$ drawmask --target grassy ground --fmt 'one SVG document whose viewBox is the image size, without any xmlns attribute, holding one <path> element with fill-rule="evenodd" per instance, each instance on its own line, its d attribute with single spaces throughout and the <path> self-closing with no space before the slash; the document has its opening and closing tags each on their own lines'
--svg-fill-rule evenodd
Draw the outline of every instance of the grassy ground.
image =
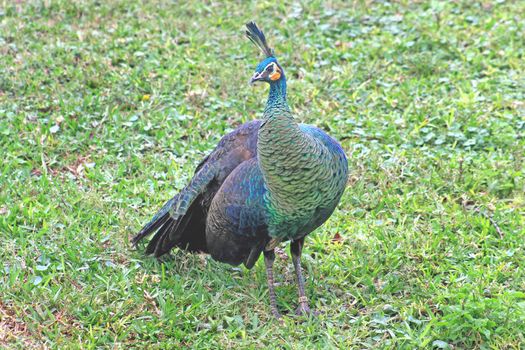
<svg viewBox="0 0 525 350">
<path fill-rule="evenodd" d="M 0 0 L 0 142 L 3 160 L 0 169 L 0 347 L 71 348 L 181 347 L 204 348 L 392 348 L 517 349 L 525 347 L 525 194 L 525 1 L 385 2 L 312 1 L 303 4 L 276 5 L 266 0 L 251 4 L 102 1 L 97 2 L 41 1 L 17 2 Z M 131 248 L 128 240 L 168 198 L 188 181 L 196 164 L 228 131 L 245 121 L 260 117 L 268 89 L 246 84 L 261 56 L 243 35 L 243 23 L 253 18 L 264 28 L 289 78 L 289 98 L 298 120 L 322 127 L 341 140 L 349 156 L 351 179 L 340 206 L 328 223 L 308 238 L 304 255 L 308 295 L 321 316 L 313 319 L 286 318 L 283 327 L 270 318 L 263 262 L 250 271 L 214 262 L 207 257 L 176 251 L 173 259 L 161 264 Z M 285 313 L 296 308 L 296 288 L 290 259 L 280 257 L 276 264 L 279 308 Z"/>
</svg>

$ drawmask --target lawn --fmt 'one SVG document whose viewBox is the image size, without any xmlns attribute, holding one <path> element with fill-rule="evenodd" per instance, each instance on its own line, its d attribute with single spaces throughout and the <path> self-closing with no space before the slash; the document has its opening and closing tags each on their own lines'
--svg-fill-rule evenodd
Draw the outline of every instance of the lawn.
<svg viewBox="0 0 525 350">
<path fill-rule="evenodd" d="M 270 1 L 247 2 L 99 1 L 0 1 L 0 215 L 0 348 L 211 348 L 500 349 L 524 349 L 525 340 L 525 1 L 328 1 L 310 1 L 276 5 Z M 244 36 L 243 24 L 250 20 L 258 21 L 287 73 L 289 101 L 298 120 L 321 127 L 341 141 L 348 155 L 351 177 L 341 203 L 329 222 L 307 238 L 303 259 L 309 302 L 322 314 L 311 318 L 285 317 L 283 326 L 271 318 L 263 259 L 251 270 L 218 263 L 206 256 L 174 251 L 171 258 L 161 263 L 130 246 L 129 240 L 161 205 L 189 181 L 197 164 L 224 134 L 244 122 L 261 117 L 268 88 L 247 83 L 262 55 Z M 283 314 L 291 314 L 298 302 L 290 255 L 280 254 L 275 263 L 278 305 Z"/>
</svg>

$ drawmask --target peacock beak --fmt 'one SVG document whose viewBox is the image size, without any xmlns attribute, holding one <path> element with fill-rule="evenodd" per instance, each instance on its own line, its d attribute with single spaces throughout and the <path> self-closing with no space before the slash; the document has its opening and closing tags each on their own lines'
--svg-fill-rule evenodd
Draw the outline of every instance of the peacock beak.
<svg viewBox="0 0 525 350">
<path fill-rule="evenodd" d="M 253 85 L 255 82 L 263 79 L 262 74 L 263 73 L 259 73 L 257 72 L 251 77 L 250 81 L 250 85 Z"/>
</svg>

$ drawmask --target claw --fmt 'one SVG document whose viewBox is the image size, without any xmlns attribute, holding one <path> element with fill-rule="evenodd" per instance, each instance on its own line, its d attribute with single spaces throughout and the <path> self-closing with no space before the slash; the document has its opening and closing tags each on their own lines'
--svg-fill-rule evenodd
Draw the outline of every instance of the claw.
<svg viewBox="0 0 525 350">
<path fill-rule="evenodd" d="M 299 316 L 305 316 L 310 314 L 312 312 L 307 304 L 300 303 L 295 312 L 296 315 Z"/>
<path fill-rule="evenodd" d="M 274 318 L 282 324 L 283 322 L 284 324 L 284 321 L 282 315 L 276 310 L 272 310 L 272 314 Z"/>
<path fill-rule="evenodd" d="M 312 315 L 313 316 L 317 316 L 320 314 L 319 312 L 315 310 L 311 310 L 307 303 L 300 303 L 295 312 L 296 315 L 299 316 L 308 316 Z"/>
</svg>

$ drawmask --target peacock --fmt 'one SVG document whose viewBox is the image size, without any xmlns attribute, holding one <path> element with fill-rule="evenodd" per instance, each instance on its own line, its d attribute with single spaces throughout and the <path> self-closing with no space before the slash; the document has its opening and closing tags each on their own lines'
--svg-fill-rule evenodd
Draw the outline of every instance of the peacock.
<svg viewBox="0 0 525 350">
<path fill-rule="evenodd" d="M 246 24 L 246 35 L 262 52 L 265 57 L 257 66 L 250 83 L 262 82 L 270 84 L 269 94 L 262 119 L 247 122 L 222 138 L 214 150 L 199 163 L 191 180 L 182 190 L 166 203 L 132 240 L 134 245 L 150 234 L 155 233 L 144 252 L 159 257 L 176 247 L 190 251 L 209 253 L 213 259 L 236 266 L 242 263 L 250 270 L 263 253 L 265 263 L 271 312 L 277 318 L 281 317 L 277 307 L 274 285 L 273 268 L 276 247 L 282 242 L 290 241 L 290 250 L 297 280 L 299 297 L 296 315 L 306 315 L 311 313 L 305 293 L 304 280 L 301 267 L 301 254 L 305 237 L 325 222 L 334 211 L 344 191 L 348 175 L 348 161 L 339 143 L 319 128 L 309 125 L 297 123 L 287 102 L 287 87 L 285 73 L 268 44 L 263 33 L 253 21 Z"/>
</svg>

